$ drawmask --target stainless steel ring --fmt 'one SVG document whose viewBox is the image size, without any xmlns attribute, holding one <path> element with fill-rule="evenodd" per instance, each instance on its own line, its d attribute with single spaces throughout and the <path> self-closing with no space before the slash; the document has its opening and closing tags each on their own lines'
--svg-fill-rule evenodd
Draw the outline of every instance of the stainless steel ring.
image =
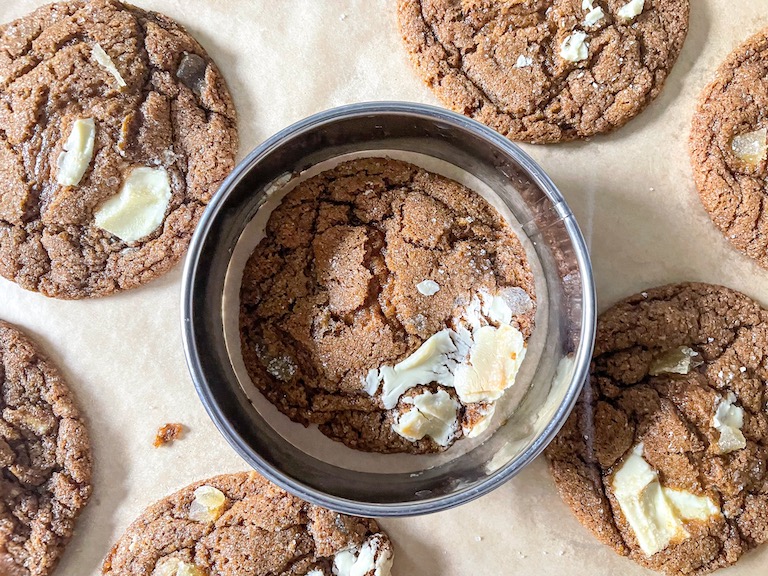
<svg viewBox="0 0 768 576">
<path fill-rule="evenodd" d="M 496 488 L 515 475 L 541 453 L 567 419 L 588 374 L 596 322 L 595 292 L 588 251 L 575 219 L 558 189 L 536 163 L 516 145 L 478 122 L 439 108 L 411 103 L 381 102 L 350 105 L 322 112 L 286 128 L 261 144 L 236 167 L 207 207 L 190 246 L 183 274 L 181 313 L 184 348 L 189 371 L 200 398 L 213 421 L 232 447 L 253 467 L 276 484 L 313 503 L 346 513 L 367 516 L 404 516 L 436 512 L 468 502 Z M 543 352 L 531 380 L 531 391 L 524 400 L 532 410 L 524 425 L 513 417 L 480 446 L 447 463 L 414 474 L 361 472 L 337 467 L 302 453 L 273 430 L 248 400 L 235 373 L 226 347 L 223 323 L 223 289 L 231 255 L 244 228 L 265 200 L 267 186 L 285 173 L 299 173 L 313 165 L 350 152 L 394 149 L 425 153 L 455 165 L 475 175 L 497 192 L 522 226 L 542 264 L 549 313 L 538 330 L 546 330 Z"/>
</svg>

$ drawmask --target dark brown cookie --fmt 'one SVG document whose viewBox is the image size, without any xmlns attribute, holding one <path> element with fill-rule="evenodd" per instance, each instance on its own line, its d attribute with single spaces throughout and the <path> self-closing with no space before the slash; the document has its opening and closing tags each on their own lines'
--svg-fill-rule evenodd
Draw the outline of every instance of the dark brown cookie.
<svg viewBox="0 0 768 576">
<path fill-rule="evenodd" d="M 766 389 L 768 378 L 768 312 L 744 295 L 723 287 L 704 284 L 679 284 L 655 289 L 629 298 L 604 313 L 599 321 L 590 381 L 569 420 L 547 452 L 559 493 L 580 520 L 597 538 L 641 565 L 673 575 L 704 574 L 736 562 L 743 553 L 768 540 L 768 417 Z"/>
<path fill-rule="evenodd" d="M 482 122 L 514 140 L 541 143 L 559 142 L 583 138 L 617 129 L 642 111 L 659 93 L 682 48 L 688 29 L 689 0 L 399 0 L 399 24 L 408 52 L 419 74 L 446 106 Z"/>
<path fill-rule="evenodd" d="M 233 104 L 221 74 L 200 45 L 180 26 L 165 16 L 111 0 L 76 0 L 48 5 L 0 29 L 0 274 L 22 286 L 60 299 L 100 296 L 139 286 L 168 271 L 182 256 L 207 202 L 233 166 L 238 142 Z"/>
<path fill-rule="evenodd" d="M 531 333 L 535 309 L 533 280 L 523 248 L 507 222 L 478 194 L 455 182 L 405 162 L 376 158 L 350 161 L 299 184 L 270 216 L 266 236 L 254 250 L 244 272 L 241 293 L 240 325 L 243 357 L 252 381 L 269 400 L 293 420 L 305 425 L 317 424 L 323 433 L 354 448 L 368 451 L 425 453 L 441 450 L 464 435 L 479 434 L 492 417 L 493 401 L 482 394 L 469 393 L 448 357 L 458 356 L 460 325 L 470 346 L 476 330 L 484 325 L 484 337 L 509 337 L 500 344 L 517 345 L 518 356 L 500 354 L 513 363 L 521 361 L 525 342 Z M 388 394 L 387 368 L 430 348 L 435 359 L 438 347 L 444 354 L 433 375 Z M 414 411 L 434 411 L 434 429 Z M 491 300 L 508 318 L 489 319 Z M 508 367 L 506 385 L 513 382 L 517 365 Z M 502 362 L 486 361 L 485 365 L 498 367 Z M 463 317 L 474 314 L 471 326 Z"/>
<path fill-rule="evenodd" d="M 53 570 L 73 532 L 75 521 L 91 494 L 91 451 L 86 429 L 69 391 L 58 371 L 34 343 L 12 325 L 0 321 L 0 381 L 2 388 L 0 404 L 0 463 L 3 472 L 0 481 L 0 573 L 4 576 L 45 576 Z"/>
<path fill-rule="evenodd" d="M 765 191 L 768 184 L 768 169 L 766 135 L 768 122 L 768 30 L 763 30 L 732 53 L 717 71 L 714 82 L 705 89 L 694 116 L 690 142 L 691 159 L 696 184 L 703 204 L 715 224 L 732 244 L 768 269 L 768 213 L 764 204 Z"/>
<path fill-rule="evenodd" d="M 393 555 L 392 545 L 375 521 L 338 514 L 301 501 L 252 472 L 218 476 L 189 486 L 152 505 L 132 523 L 105 559 L 101 572 L 106 576 L 206 576 L 210 575 L 243 576 L 322 576 L 358 574 L 366 576 L 389 576 Z"/>
</svg>

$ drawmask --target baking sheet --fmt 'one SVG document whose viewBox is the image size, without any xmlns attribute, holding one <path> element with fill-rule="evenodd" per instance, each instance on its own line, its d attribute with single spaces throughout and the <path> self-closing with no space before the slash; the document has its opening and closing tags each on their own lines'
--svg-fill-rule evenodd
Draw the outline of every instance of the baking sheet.
<svg viewBox="0 0 768 576">
<path fill-rule="evenodd" d="M 41 342 L 66 375 L 89 421 L 95 455 L 95 490 L 57 574 L 95 576 L 110 545 L 148 504 L 194 480 L 247 467 L 213 427 L 197 398 L 185 367 L 180 336 L 179 303 L 181 267 L 140 290 L 98 300 L 71 302 L 51 300 L 0 279 L 0 317 L 23 326 Z M 601 310 L 627 295 L 658 284 L 686 280 L 717 282 L 741 290 L 768 306 L 768 274 L 729 247 L 699 204 L 692 182 L 686 142 L 695 100 L 725 56 L 746 38 L 768 24 L 768 9 L 753 0 L 692 0 L 691 34 L 662 95 L 646 112 L 617 133 L 588 142 L 546 147 L 523 146 L 555 180 L 576 214 L 592 251 Z M 438 104 L 410 67 L 396 28 L 393 0 L 133 0 L 140 7 L 163 11 L 185 25 L 203 44 L 222 69 L 234 96 L 240 117 L 241 157 L 271 134 L 305 116 L 338 105 L 362 101 L 396 99 Z M 542 457 L 517 477 L 485 498 L 454 510 L 420 518 L 382 520 L 397 546 L 394 575 L 453 576 L 476 574 L 642 575 L 650 573 L 601 545 L 580 526 L 556 494 Z M 736 566 L 718 573 L 727 576 L 765 575 L 768 547 L 747 554 Z M 155 450 L 151 445 L 158 425 L 179 421 L 189 428 L 184 440 Z M 35 0 L 0 0 L 0 22 L 21 16 L 42 3 Z"/>
</svg>

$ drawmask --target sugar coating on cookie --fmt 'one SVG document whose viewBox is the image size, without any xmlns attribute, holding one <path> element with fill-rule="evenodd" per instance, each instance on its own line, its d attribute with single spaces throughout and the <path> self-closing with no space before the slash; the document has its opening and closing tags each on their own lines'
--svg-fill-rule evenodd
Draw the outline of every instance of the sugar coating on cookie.
<svg viewBox="0 0 768 576">
<path fill-rule="evenodd" d="M 91 495 L 91 448 L 86 428 L 67 386 L 57 369 L 34 342 L 12 325 L 0 320 L 0 388 L 2 393 L 0 417 L 0 464 L 2 471 L 0 482 L 0 574 L 12 576 L 45 576 L 53 571 L 73 533 L 75 522 Z"/>
<path fill-rule="evenodd" d="M 537 143 L 558 142 L 588 137 L 616 129 L 641 112 L 659 94 L 681 50 L 688 30 L 689 0 L 533 0 L 524 2 L 507 0 L 398 0 L 399 27 L 414 67 L 426 83 L 448 107 L 484 123 L 512 139 Z"/>
<path fill-rule="evenodd" d="M 59 298 L 97 297 L 139 286 L 166 272 L 181 258 L 207 202 L 233 166 L 237 147 L 235 110 L 222 76 L 200 44 L 170 18 L 112 0 L 77 0 L 44 6 L 28 15 L 0 27 L 0 182 L 0 274 L 26 288 Z"/>
<path fill-rule="evenodd" d="M 372 520 L 343 515 L 304 502 L 252 472 L 218 476 L 189 486 L 150 506 L 133 522 L 107 555 L 102 567 L 104 576 L 206 576 L 217 574 L 232 576 L 281 576 L 298 575 L 329 576 L 389 576 L 394 559 L 394 549 L 389 539 Z"/>
<path fill-rule="evenodd" d="M 559 493 L 580 520 L 599 540 L 642 565 L 671 575 L 704 574 L 736 562 L 745 552 L 768 540 L 768 411 L 765 406 L 765 383 L 768 379 L 768 312 L 744 295 L 723 287 L 705 284 L 680 284 L 650 290 L 615 305 L 600 317 L 589 383 L 565 426 L 546 451 Z"/>
<path fill-rule="evenodd" d="M 768 144 L 766 137 L 768 126 L 768 30 L 763 30 L 735 50 L 719 68 L 712 83 L 704 90 L 694 116 L 689 145 L 694 176 L 701 200 L 714 223 L 731 243 L 762 266 L 768 269 L 768 214 L 764 205 L 765 190 L 768 185 Z"/>
<path fill-rule="evenodd" d="M 480 435 L 490 424 L 496 402 L 515 381 L 533 326 L 535 299 L 532 274 L 522 245 L 507 222 L 481 196 L 458 183 L 405 162 L 379 158 L 349 161 L 298 184 L 271 214 L 264 239 L 256 247 L 245 268 L 241 287 L 240 328 L 243 357 L 251 380 L 270 402 L 297 423 L 318 425 L 321 432 L 354 448 L 368 451 L 425 453 L 443 450 L 462 437 Z"/>
</svg>

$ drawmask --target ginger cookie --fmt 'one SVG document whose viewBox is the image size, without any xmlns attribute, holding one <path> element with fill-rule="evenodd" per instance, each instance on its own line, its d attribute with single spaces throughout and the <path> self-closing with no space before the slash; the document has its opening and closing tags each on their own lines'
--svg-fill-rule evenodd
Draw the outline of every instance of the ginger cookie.
<svg viewBox="0 0 768 576">
<path fill-rule="evenodd" d="M 87 431 L 69 390 L 56 368 L 37 346 L 14 326 L 0 320 L 0 383 L 2 390 L 0 401 L 0 462 L 3 472 L 0 482 L 0 573 L 4 576 L 43 576 L 52 573 L 72 535 L 76 519 L 87 502 L 91 492 L 91 452 Z"/>
<path fill-rule="evenodd" d="M 768 418 L 766 388 L 768 373 L 768 312 L 746 296 L 727 288 L 705 284 L 680 284 L 658 288 L 626 299 L 600 316 L 590 380 L 568 422 L 546 452 L 559 493 L 578 518 L 599 540 L 643 566 L 672 575 L 701 575 L 736 562 L 747 551 L 768 540 Z"/>
<path fill-rule="evenodd" d="M 762 266 L 768 268 L 768 220 L 764 205 L 765 190 L 768 185 L 767 141 L 768 117 L 765 110 L 768 105 L 768 30 L 763 30 L 732 53 L 717 71 L 714 81 L 704 91 L 693 119 L 690 148 L 694 178 L 703 204 L 715 224 L 734 246 L 755 260 Z"/>
<path fill-rule="evenodd" d="M 349 161 L 298 184 L 271 214 L 264 237 L 246 264 L 241 287 L 240 328 L 243 358 L 253 383 L 280 411 L 303 425 L 316 424 L 322 433 L 353 448 L 367 451 L 424 453 L 441 451 L 462 437 L 479 435 L 490 426 L 496 401 L 514 381 L 533 327 L 535 301 L 533 277 L 522 245 L 506 221 L 481 196 L 458 183 L 405 162 L 380 158 Z"/>
<path fill-rule="evenodd" d="M 104 576 L 205 576 L 219 574 L 230 576 L 353 576 L 389 576 L 393 558 L 393 546 L 374 520 L 346 516 L 306 503 L 252 472 L 223 475 L 193 484 L 152 505 L 131 524 L 106 557 L 102 569 Z"/>
<path fill-rule="evenodd" d="M 658 96 L 682 48 L 688 30 L 689 0 L 399 0 L 398 14 L 401 33 L 412 62 L 421 77 L 447 107 L 485 123 L 510 139 L 535 143 L 554 143 L 589 137 L 621 127 Z"/>
<path fill-rule="evenodd" d="M 168 271 L 182 256 L 208 200 L 234 165 L 237 143 L 234 105 L 219 71 L 198 42 L 170 18 L 112 0 L 76 0 L 46 5 L 0 29 L 0 274 L 26 288 L 49 296 L 68 299 L 101 296 L 141 285 Z"/>
</svg>

